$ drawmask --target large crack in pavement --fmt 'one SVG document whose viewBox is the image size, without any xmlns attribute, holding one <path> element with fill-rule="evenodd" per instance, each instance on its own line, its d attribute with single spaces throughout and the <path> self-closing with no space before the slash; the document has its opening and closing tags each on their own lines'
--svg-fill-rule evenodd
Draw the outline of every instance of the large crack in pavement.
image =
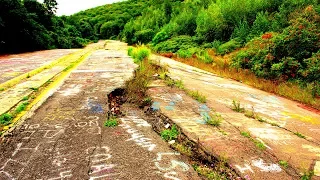
<svg viewBox="0 0 320 180">
<path fill-rule="evenodd" d="M 124 86 L 125 81 L 131 78 L 136 67 L 131 58 L 127 57 L 125 51 L 115 50 L 118 46 L 117 42 L 110 42 L 111 49 L 96 51 L 75 70 L 71 74 L 65 81 L 63 85 L 36 110 L 33 116 L 27 119 L 9 135 L 5 137 L 0 147 L 0 179 L 46 179 L 50 180 L 63 179 L 190 179 L 199 179 L 197 174 L 182 156 L 172 150 L 152 129 L 150 125 L 144 119 L 144 114 L 139 110 L 129 106 L 123 109 L 125 116 L 121 118 L 122 124 L 113 128 L 103 127 L 109 110 L 108 103 L 108 96 L 113 90 Z"/>
</svg>

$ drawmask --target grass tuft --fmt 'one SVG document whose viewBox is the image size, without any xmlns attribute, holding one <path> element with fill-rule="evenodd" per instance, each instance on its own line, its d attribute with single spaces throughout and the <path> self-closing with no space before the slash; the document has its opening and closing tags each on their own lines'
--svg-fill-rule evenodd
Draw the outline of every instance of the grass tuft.
<svg viewBox="0 0 320 180">
<path fill-rule="evenodd" d="M 232 110 L 238 112 L 242 113 L 246 111 L 245 110 L 243 107 L 242 108 L 240 102 L 235 100 L 233 100 L 232 103 Z"/>
<path fill-rule="evenodd" d="M 213 113 L 215 114 L 211 114 L 207 117 L 206 115 L 204 118 L 204 119 L 206 122 L 206 123 L 215 127 L 219 127 L 220 126 L 223 119 L 221 115 L 217 113 Z"/>
<path fill-rule="evenodd" d="M 198 91 L 189 91 L 186 93 L 194 99 L 201 103 L 206 103 L 206 97 L 203 95 Z"/>
<path fill-rule="evenodd" d="M 280 166 L 285 167 L 283 168 L 287 168 L 289 165 L 287 161 L 281 160 L 279 162 Z"/>
</svg>

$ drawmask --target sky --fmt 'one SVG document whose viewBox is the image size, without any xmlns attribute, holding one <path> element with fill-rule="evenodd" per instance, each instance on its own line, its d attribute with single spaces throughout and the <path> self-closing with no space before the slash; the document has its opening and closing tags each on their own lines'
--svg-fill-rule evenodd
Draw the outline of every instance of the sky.
<svg viewBox="0 0 320 180">
<path fill-rule="evenodd" d="M 118 2 L 122 0 L 56 0 L 58 4 L 58 9 L 56 14 L 59 16 L 64 15 L 70 15 L 80 11 L 99 6 L 106 4 L 111 4 L 109 3 Z M 43 2 L 43 0 L 38 0 L 39 2 Z"/>
</svg>

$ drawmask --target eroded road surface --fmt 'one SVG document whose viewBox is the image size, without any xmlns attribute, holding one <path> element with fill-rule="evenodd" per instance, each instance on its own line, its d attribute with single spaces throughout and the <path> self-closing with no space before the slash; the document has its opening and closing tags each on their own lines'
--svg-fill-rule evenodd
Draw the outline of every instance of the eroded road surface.
<svg viewBox="0 0 320 180">
<path fill-rule="evenodd" d="M 300 179 L 301 176 L 313 173 L 313 179 L 320 179 L 320 117 L 319 113 L 306 109 L 303 105 L 272 94 L 261 91 L 245 85 L 239 82 L 219 77 L 213 74 L 167 58 L 158 56 L 152 56 L 154 61 L 166 66 L 169 71 L 169 76 L 173 79 L 182 80 L 186 89 L 199 92 L 206 97 L 207 101 L 205 104 L 199 103 L 187 96 L 185 92 L 177 89 L 169 89 L 160 85 L 152 88 L 149 92 L 154 101 L 153 108 L 159 110 L 180 126 L 190 139 L 195 139 L 202 144 L 205 149 L 213 154 L 225 157 L 238 173 L 245 177 L 252 179 Z M 252 110 L 262 118 L 262 122 L 245 116 L 244 113 L 236 112 L 232 110 L 232 104 L 233 100 L 240 102 L 241 106 L 248 110 Z M 217 128 L 206 124 L 204 119 L 209 117 L 216 112 L 221 115 L 223 119 L 221 125 Z"/>
<path fill-rule="evenodd" d="M 71 74 L 64 83 L 40 108 L 36 110 L 34 115 L 13 131 L 11 135 L 6 137 L 0 148 L 0 180 L 25 179 L 48 179 L 52 180 L 61 179 L 161 179 L 199 179 L 197 174 L 183 157 L 169 148 L 168 144 L 161 139 L 153 130 L 141 111 L 127 105 L 123 110 L 125 116 L 120 119 L 122 122 L 120 126 L 113 128 L 105 127 L 104 124 L 108 110 L 108 94 L 117 88 L 124 86 L 125 81 L 133 77 L 133 73 L 136 67 L 131 58 L 127 57 L 126 51 L 118 50 L 120 45 L 116 42 L 109 42 L 106 50 L 97 50 L 77 68 Z"/>
</svg>

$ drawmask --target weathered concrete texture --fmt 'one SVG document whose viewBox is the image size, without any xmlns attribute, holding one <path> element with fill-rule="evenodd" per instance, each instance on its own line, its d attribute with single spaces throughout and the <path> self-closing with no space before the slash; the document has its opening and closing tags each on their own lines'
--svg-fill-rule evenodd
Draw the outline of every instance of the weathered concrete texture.
<svg viewBox="0 0 320 180">
<path fill-rule="evenodd" d="M 19 54 L 3 56 L 0 57 L 0 84 L 11 79 L 20 75 L 28 72 L 37 68 L 45 65 L 59 58 L 74 52 L 79 51 L 76 49 L 60 49 L 58 50 L 54 50 L 38 51 L 36 52 Z"/>
<path fill-rule="evenodd" d="M 0 114 L 2 114 L 8 111 L 22 100 L 22 98 L 30 95 L 33 91 L 32 89 L 36 89 L 40 87 L 46 83 L 49 80 L 54 77 L 61 72 L 70 65 L 77 62 L 83 56 L 92 51 L 91 49 L 87 48 L 87 49 L 79 51 L 72 55 L 67 57 L 64 61 L 59 62 L 49 69 L 47 69 L 27 79 L 20 82 L 16 85 L 4 91 L 0 92 Z M 94 44 L 97 46 L 100 44 Z"/>
<path fill-rule="evenodd" d="M 186 88 L 192 90 L 197 90 L 208 98 L 206 105 L 210 108 L 214 109 L 224 117 L 225 121 L 221 127 L 225 131 L 231 131 L 228 136 L 232 141 L 239 142 L 239 137 L 234 135 L 235 130 L 228 130 L 228 128 L 238 129 L 238 135 L 242 131 L 250 132 L 251 136 L 259 141 L 261 141 L 267 145 L 267 153 L 279 160 L 287 161 L 298 173 L 319 168 L 320 146 L 320 115 L 314 112 L 304 109 L 301 104 L 255 89 L 234 81 L 218 77 L 213 74 L 204 71 L 175 61 L 167 58 L 157 56 L 153 56 L 152 59 L 169 68 L 170 76 L 174 79 L 182 80 Z M 263 117 L 281 126 L 283 128 L 274 127 L 268 124 L 259 122 L 255 120 L 245 117 L 244 114 L 233 112 L 230 108 L 233 100 L 239 100 L 249 111 L 253 107 L 255 112 L 257 112 Z M 210 149 L 210 143 L 213 143 L 211 147 L 214 150 L 221 149 L 220 156 L 224 148 L 228 143 L 219 144 L 216 139 L 220 136 L 216 136 L 211 140 L 205 141 Z M 267 173 L 259 168 L 255 170 L 243 170 L 244 175 L 247 173 L 254 177 L 260 177 L 256 174 Z M 252 161 L 247 159 L 242 164 L 238 164 L 237 170 L 240 170 L 250 164 L 250 168 L 254 168 Z M 182 117 L 178 114 L 168 114 L 171 119 L 184 119 L 186 121 L 195 121 L 186 116 Z M 235 156 L 244 150 L 235 145 L 231 148 L 238 150 L 226 156 Z M 308 137 L 307 140 L 296 136 L 291 132 L 298 132 Z M 163 105 L 160 109 L 166 113 L 170 112 L 171 108 Z M 182 104 L 183 109 L 187 109 L 190 104 Z M 211 137 L 212 133 L 206 134 L 204 132 L 202 136 Z M 280 179 L 278 175 L 276 174 L 272 179 Z M 261 159 L 265 162 L 269 163 L 269 159 Z M 203 129 L 196 126 L 195 131 Z M 167 103 L 173 100 L 169 98 L 165 102 Z M 252 156 L 253 160 L 260 156 Z M 276 160 L 270 163 L 277 164 Z M 267 167 L 265 163 L 264 166 L 258 165 L 261 167 Z M 197 122 L 193 124 L 198 124 L 201 122 Z M 175 121 L 179 124 L 179 120 Z"/>
<path fill-rule="evenodd" d="M 13 132 L 12 136 L 7 138 L 5 143 L 0 145 L 0 179 L 104 179 L 171 179 L 197 179 L 197 175 L 187 163 L 176 153 L 169 149 L 168 145 L 155 134 L 140 112 L 127 106 L 126 117 L 123 117 L 121 127 L 109 128 L 103 126 L 108 109 L 108 94 L 116 88 L 123 86 L 126 80 L 133 76 L 133 71 L 137 67 L 132 60 L 120 51 L 110 50 L 97 50 L 73 72 L 57 92 L 52 95 L 36 112 L 34 116 L 26 120 L 24 124 Z"/>
</svg>

